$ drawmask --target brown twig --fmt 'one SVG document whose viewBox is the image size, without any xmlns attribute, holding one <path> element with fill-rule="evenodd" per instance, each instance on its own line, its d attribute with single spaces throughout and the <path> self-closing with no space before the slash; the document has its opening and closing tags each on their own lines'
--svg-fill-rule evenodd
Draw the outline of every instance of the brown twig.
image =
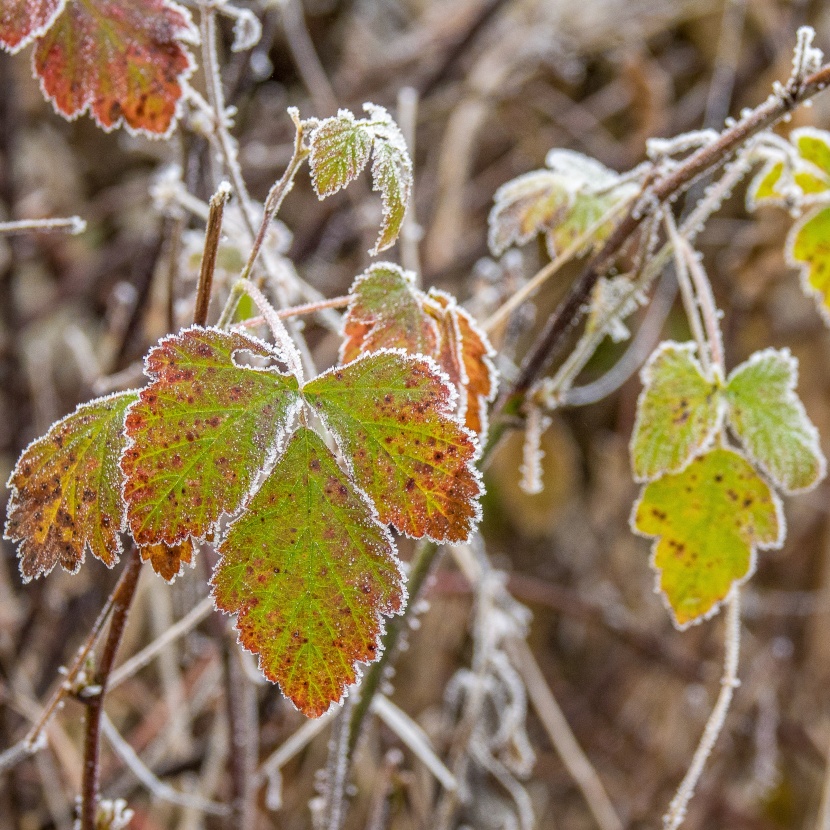
<svg viewBox="0 0 830 830">
<path fill-rule="evenodd" d="M 222 226 L 224 207 L 230 195 L 230 188 L 224 183 L 218 189 L 211 199 L 209 205 L 209 214 L 207 223 L 203 256 L 202 258 L 193 319 L 194 325 L 205 326 L 207 322 L 209 306 L 212 290 L 212 286 Z"/>
<path fill-rule="evenodd" d="M 108 680 L 113 667 L 141 572 L 142 561 L 137 549 L 134 548 L 130 559 L 112 595 L 112 618 L 98 667 L 93 679 L 79 695 L 87 707 L 84 752 L 84 759 L 80 821 L 81 830 L 95 830 L 98 803 L 100 727 Z"/>
</svg>

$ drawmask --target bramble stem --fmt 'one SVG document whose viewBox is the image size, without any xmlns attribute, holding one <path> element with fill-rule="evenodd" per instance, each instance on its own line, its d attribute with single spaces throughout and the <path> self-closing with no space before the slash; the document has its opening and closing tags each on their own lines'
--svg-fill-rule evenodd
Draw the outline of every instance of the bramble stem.
<svg viewBox="0 0 830 830">
<path fill-rule="evenodd" d="M 209 306 L 212 290 L 212 286 L 222 226 L 224 206 L 230 195 L 230 190 L 228 184 L 222 184 L 210 201 L 204 248 L 196 297 L 193 321 L 196 325 L 203 326 L 207 324 Z"/>
<path fill-rule="evenodd" d="M 100 732 L 104 701 L 109 677 L 112 670 L 141 572 L 142 561 L 138 550 L 134 548 L 130 559 L 112 595 L 112 616 L 108 634 L 94 678 L 79 695 L 87 707 L 80 821 L 81 830 L 96 830 L 98 801 Z"/>
<path fill-rule="evenodd" d="M 63 232 L 73 235 L 81 234 L 86 230 L 87 224 L 85 220 L 78 216 L 73 216 L 65 218 L 39 219 L 0 222 L 0 235 L 13 235 L 29 233 L 58 232 Z"/>
</svg>

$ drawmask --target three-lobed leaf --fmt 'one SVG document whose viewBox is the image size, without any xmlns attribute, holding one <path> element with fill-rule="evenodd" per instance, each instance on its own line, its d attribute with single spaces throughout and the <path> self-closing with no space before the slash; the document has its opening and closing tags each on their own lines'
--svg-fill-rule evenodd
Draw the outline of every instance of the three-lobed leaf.
<svg viewBox="0 0 830 830">
<path fill-rule="evenodd" d="M 763 470 L 779 488 L 788 493 L 810 489 L 822 479 L 826 470 L 826 461 L 819 445 L 818 434 L 795 391 L 797 380 L 797 362 L 788 350 L 767 349 L 755 354 L 730 375 L 725 391 L 729 422 L 753 462 Z"/>
<path fill-rule="evenodd" d="M 755 550 L 780 547 L 784 534 L 784 520 L 778 497 L 740 454 L 727 449 L 718 448 L 692 461 L 681 473 L 666 475 L 645 486 L 632 514 L 632 527 L 639 534 L 655 538 L 651 563 L 658 573 L 658 585 L 678 626 L 684 628 L 713 614 L 735 585 L 749 577 L 754 569 Z"/>
<path fill-rule="evenodd" d="M 59 112 L 72 119 L 88 110 L 102 129 L 110 130 L 124 123 L 131 130 L 154 136 L 167 135 L 175 123 L 185 83 L 193 69 L 193 61 L 183 41 L 196 39 L 188 11 L 170 0 L 37 0 L 13 0 L 0 10 L 0 44 L 14 51 L 35 38 L 34 68 L 45 94 Z"/>
<path fill-rule="evenodd" d="M 237 363 L 239 353 L 249 353 L 263 360 L 281 362 L 281 356 L 273 347 L 248 335 L 194 327 L 163 340 L 147 357 L 146 370 L 153 382 L 141 392 L 125 421 L 129 443 L 120 463 L 127 479 L 124 490 L 131 532 L 139 545 L 159 543 L 176 544 L 188 537 L 203 538 L 214 530 L 222 513 L 234 513 L 248 495 L 261 468 L 275 452 L 292 423 L 299 404 L 299 385 L 296 378 L 270 367 L 260 369 Z"/>
<path fill-rule="evenodd" d="M 87 550 L 110 567 L 117 562 L 122 551 L 120 534 L 124 526 L 124 508 L 121 496 L 122 478 L 118 460 L 124 445 L 123 428 L 127 408 L 136 398 L 136 392 L 124 392 L 87 402 L 53 425 L 45 435 L 25 448 L 7 483 L 12 491 L 5 530 L 6 537 L 19 543 L 20 572 L 25 580 L 50 572 L 57 563 L 70 572 L 78 571 Z"/>
<path fill-rule="evenodd" d="M 342 698 L 345 688 L 357 679 L 356 662 L 370 662 L 379 655 L 383 616 L 400 612 L 406 595 L 392 539 L 368 501 L 317 434 L 303 426 L 295 432 L 274 469 L 250 501 L 245 512 L 232 524 L 220 549 L 221 558 L 212 580 L 217 606 L 238 616 L 237 625 L 243 646 L 260 655 L 260 667 L 307 716 L 317 717 Z"/>
<path fill-rule="evenodd" d="M 694 457 L 709 447 L 721 426 L 723 419 L 723 406 L 717 382 L 706 377 L 700 364 L 694 355 L 695 347 L 692 343 L 665 342 L 655 351 L 643 369 L 641 375 L 644 386 L 637 403 L 637 413 L 630 448 L 634 478 L 639 481 L 648 481 L 662 474 L 678 472 Z"/>
</svg>

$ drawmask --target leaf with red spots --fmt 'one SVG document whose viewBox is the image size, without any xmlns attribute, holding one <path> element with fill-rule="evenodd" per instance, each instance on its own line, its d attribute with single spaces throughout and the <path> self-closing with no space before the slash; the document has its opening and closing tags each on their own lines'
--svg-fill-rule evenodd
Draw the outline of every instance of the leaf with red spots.
<svg viewBox="0 0 830 830">
<path fill-rule="evenodd" d="M 780 547 L 784 538 L 784 521 L 780 500 L 742 455 L 728 449 L 718 448 L 693 460 L 679 473 L 666 475 L 646 485 L 633 511 L 632 524 L 636 533 L 655 538 L 651 563 L 658 573 L 658 587 L 663 594 L 677 626 L 683 628 L 712 615 L 734 586 L 746 580 L 754 572 L 756 548 L 765 549 Z"/>
<path fill-rule="evenodd" d="M 269 476 L 251 499 L 245 512 L 231 525 L 220 549 L 221 557 L 212 581 L 217 607 L 238 615 L 237 626 L 243 646 L 260 655 L 260 667 L 307 716 L 317 717 L 342 698 L 345 688 L 358 678 L 356 662 L 369 663 L 379 655 L 384 616 L 400 612 L 406 595 L 392 539 L 370 504 L 316 433 L 302 426 L 295 433 Z"/>
<path fill-rule="evenodd" d="M 374 502 L 381 520 L 414 537 L 426 536 L 441 542 L 462 542 L 469 537 L 480 516 L 478 501 L 483 489 L 474 463 L 478 446 L 473 434 L 453 418 L 455 392 L 431 360 L 397 351 L 385 350 L 365 355 L 340 368 L 333 369 L 304 385 L 303 395 L 333 433 L 359 485 Z"/>
<path fill-rule="evenodd" d="M 497 389 L 497 374 L 492 359 L 494 352 L 484 333 L 480 331 L 472 317 L 458 305 L 451 295 L 433 289 L 426 295 L 415 286 L 414 275 L 391 263 L 377 263 L 357 278 L 350 292 L 351 300 L 344 320 L 344 341 L 340 353 L 341 363 L 349 362 L 360 355 L 386 348 L 400 348 L 414 355 L 433 357 L 458 392 L 456 414 L 459 420 L 481 437 L 486 433 L 488 403 L 493 400 Z"/>
<path fill-rule="evenodd" d="M 182 573 L 184 564 L 193 564 L 194 544 L 192 540 L 188 539 L 180 544 L 169 546 L 163 543 L 144 546 L 139 549 L 143 561 L 148 561 L 155 572 L 168 582 L 171 582 Z"/>
<path fill-rule="evenodd" d="M 33 442 L 22 454 L 10 477 L 8 485 L 12 490 L 5 533 L 9 540 L 21 542 L 18 553 L 21 573 L 25 581 L 50 572 L 57 563 L 70 572 L 78 571 L 87 550 L 110 567 L 118 561 L 122 548 L 119 535 L 124 525 L 124 509 L 121 497 L 122 475 L 117 463 L 124 443 L 123 428 L 126 409 L 136 398 L 136 392 L 124 392 L 81 405 L 71 414 L 54 424 L 45 436 Z"/>
<path fill-rule="evenodd" d="M 349 362 L 361 354 L 384 348 L 402 348 L 411 353 L 435 355 L 438 342 L 438 331 L 435 322 L 423 309 L 424 295 L 416 287 L 414 274 L 391 263 L 376 263 L 355 280 L 350 292 L 350 302 L 345 316 L 344 339 L 340 352 L 341 363 Z"/>
<path fill-rule="evenodd" d="M 32 25 L 39 32 L 34 51 L 34 68 L 45 94 L 61 114 L 73 119 L 88 110 L 102 129 L 111 130 L 124 123 L 130 130 L 156 136 L 167 135 L 176 122 L 184 84 L 193 69 L 193 61 L 183 41 L 195 41 L 195 31 L 187 11 L 171 0 L 68 0 L 50 26 L 45 23 L 49 3 L 35 3 Z"/>
<path fill-rule="evenodd" d="M 124 491 L 130 528 L 137 544 L 178 543 L 187 537 L 202 538 L 213 531 L 222 513 L 235 513 L 253 487 L 257 474 L 278 449 L 292 423 L 300 402 L 298 379 L 271 366 L 257 368 L 237 362 L 239 355 L 249 353 L 261 361 L 284 362 L 272 346 L 245 334 L 194 327 L 163 340 L 147 357 L 146 370 L 154 383 L 141 391 L 139 399 L 129 410 L 125 424 L 129 442 L 121 463 L 126 479 Z"/>
<path fill-rule="evenodd" d="M 0 6 L 0 45 L 12 53 L 19 51 L 33 39 L 47 30 L 63 10 L 68 0 L 4 0 Z"/>
</svg>

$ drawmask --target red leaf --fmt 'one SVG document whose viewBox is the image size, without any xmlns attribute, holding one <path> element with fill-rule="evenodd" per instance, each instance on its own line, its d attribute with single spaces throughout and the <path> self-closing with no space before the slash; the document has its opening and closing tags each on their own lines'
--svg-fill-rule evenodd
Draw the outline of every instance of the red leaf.
<svg viewBox="0 0 830 830">
<path fill-rule="evenodd" d="M 156 136 L 166 135 L 175 124 L 185 79 L 191 74 L 193 67 L 191 56 L 181 41 L 195 35 L 189 15 L 183 8 L 167 0 L 69 0 L 61 14 L 37 41 L 34 57 L 34 67 L 44 92 L 59 112 L 72 119 L 88 110 L 102 128 L 109 131 L 124 123 L 128 129 Z"/>
<path fill-rule="evenodd" d="M 31 40 L 45 32 L 64 8 L 67 0 L 3 0 L 0 4 L 0 45 L 13 53 L 25 47 Z"/>
</svg>

